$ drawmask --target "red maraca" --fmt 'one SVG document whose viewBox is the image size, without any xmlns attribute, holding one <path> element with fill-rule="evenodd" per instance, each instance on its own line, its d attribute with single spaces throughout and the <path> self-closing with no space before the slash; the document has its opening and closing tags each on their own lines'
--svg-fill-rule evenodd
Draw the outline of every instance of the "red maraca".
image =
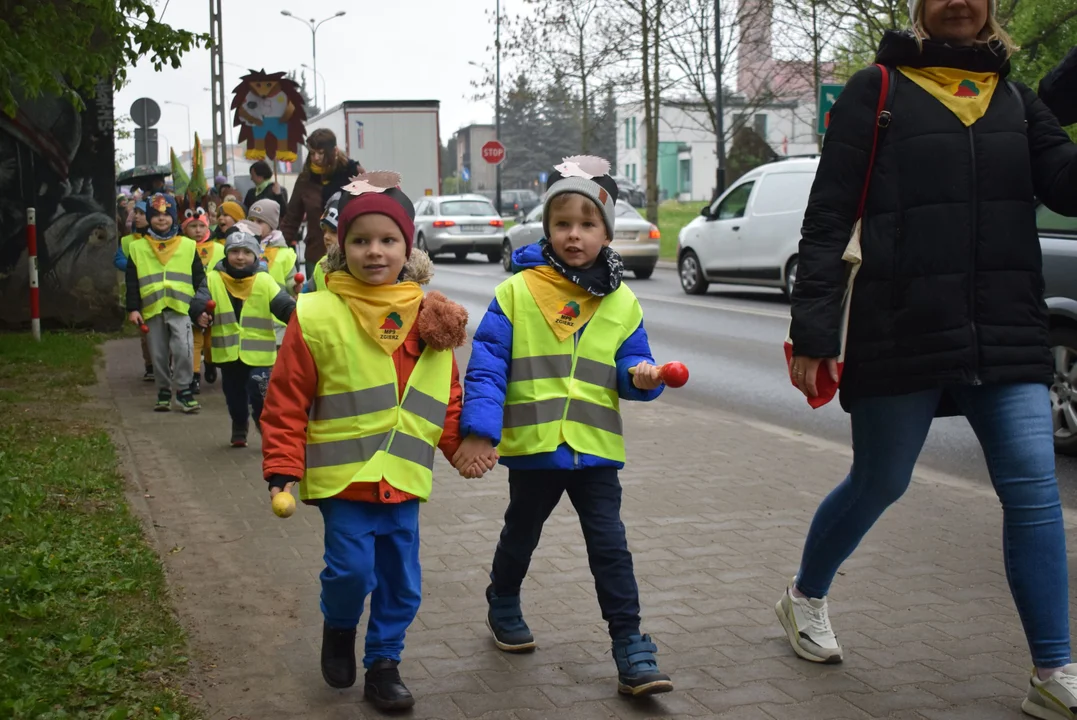
<svg viewBox="0 0 1077 720">
<path fill-rule="evenodd" d="M 659 373 L 662 380 L 666 385 L 672 388 L 679 388 L 685 385 L 689 378 L 689 372 L 686 366 L 682 362 L 673 361 L 665 364 L 659 367 Z M 635 375 L 635 368 L 631 368 L 629 373 Z"/>
<path fill-rule="evenodd" d="M 214 313 L 216 306 L 216 302 L 211 299 L 206 302 L 205 308 L 205 312 L 211 315 Z"/>
<path fill-rule="evenodd" d="M 141 323 L 139 326 L 140 331 L 144 334 L 148 334 L 149 332 L 149 328 L 145 323 Z"/>
<path fill-rule="evenodd" d="M 302 286 L 305 280 L 305 277 L 303 273 L 296 273 L 293 277 L 296 289 L 301 289 Z"/>
</svg>

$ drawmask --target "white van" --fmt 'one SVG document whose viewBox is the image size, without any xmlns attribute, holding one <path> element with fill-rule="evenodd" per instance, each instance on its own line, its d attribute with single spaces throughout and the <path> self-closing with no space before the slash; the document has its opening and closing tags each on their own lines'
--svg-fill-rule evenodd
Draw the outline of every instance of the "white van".
<svg viewBox="0 0 1077 720">
<path fill-rule="evenodd" d="M 819 161 L 817 157 L 781 160 L 758 167 L 743 176 L 680 232 L 678 240 L 678 268 L 683 290 L 689 294 L 704 294 L 710 283 L 748 285 L 781 288 L 788 298 L 796 280 L 798 248 L 804 215 Z"/>
</svg>

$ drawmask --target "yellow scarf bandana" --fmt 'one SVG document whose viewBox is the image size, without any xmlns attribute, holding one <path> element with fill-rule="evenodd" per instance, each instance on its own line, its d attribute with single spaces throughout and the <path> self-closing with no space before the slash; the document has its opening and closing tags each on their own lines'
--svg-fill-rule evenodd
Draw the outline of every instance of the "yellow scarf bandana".
<svg viewBox="0 0 1077 720">
<path fill-rule="evenodd" d="M 591 294 L 578 285 L 565 278 L 550 266 L 538 266 L 524 271 L 524 280 L 531 294 L 554 334 L 562 342 L 572 336 L 589 321 L 601 302 L 601 298 Z"/>
<path fill-rule="evenodd" d="M 345 299 L 360 326 L 381 348 L 390 357 L 404 342 L 417 317 L 424 292 L 416 282 L 403 282 L 391 285 L 371 285 L 364 283 L 345 271 L 337 271 L 326 274 L 327 289 Z"/>
<path fill-rule="evenodd" d="M 280 249 L 279 247 L 266 247 L 263 252 L 264 257 L 267 262 L 267 268 L 272 268 L 275 261 L 277 255 Z"/>
<path fill-rule="evenodd" d="M 254 275 L 239 279 L 234 278 L 227 274 L 222 272 L 220 276 L 229 294 L 234 297 L 240 300 L 247 300 L 252 292 L 255 279 Z"/>
<path fill-rule="evenodd" d="M 320 176 L 321 183 L 324 185 L 328 184 L 330 178 L 326 174 L 328 168 L 322 166 L 315 163 L 311 162 L 310 169 L 313 174 Z"/>
<path fill-rule="evenodd" d="M 213 256 L 213 247 L 217 242 L 211 239 L 210 239 L 202 242 L 196 242 L 196 251 L 202 261 L 204 266 L 208 267 L 209 262 Z"/>
<path fill-rule="evenodd" d="M 978 73 L 943 67 L 916 68 L 898 66 L 900 72 L 935 98 L 954 113 L 966 126 L 970 126 L 983 117 L 988 108 L 999 80 L 998 73 Z"/>
<path fill-rule="evenodd" d="M 146 238 L 162 266 L 167 266 L 182 241 L 190 239 L 178 235 L 170 239 L 162 241 L 150 236 Z"/>
</svg>

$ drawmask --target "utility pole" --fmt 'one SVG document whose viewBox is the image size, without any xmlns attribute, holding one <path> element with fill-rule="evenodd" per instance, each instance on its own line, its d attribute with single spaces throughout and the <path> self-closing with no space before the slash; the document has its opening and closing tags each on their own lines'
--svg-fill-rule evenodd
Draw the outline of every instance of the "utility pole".
<svg viewBox="0 0 1077 720">
<path fill-rule="evenodd" d="M 716 127 L 716 149 L 717 165 L 715 198 L 726 189 L 726 156 L 724 140 L 723 72 L 721 26 L 721 0 L 714 0 L 715 50 L 715 73 L 716 95 L 715 99 Z"/>
<path fill-rule="evenodd" d="M 227 120 L 225 100 L 223 64 L 223 41 L 221 0 L 209 0 L 210 14 L 211 85 L 213 128 L 212 136 L 214 176 L 228 174 L 227 158 L 227 143 L 226 136 Z"/>
<path fill-rule="evenodd" d="M 495 45 L 496 54 L 495 85 L 495 137 L 500 143 L 501 113 L 500 74 L 501 45 L 500 40 L 500 0 L 496 0 L 496 22 Z M 499 217 L 502 211 L 502 163 L 498 163 L 495 167 L 495 175 L 496 179 L 495 188 L 496 197 L 495 204 Z"/>
</svg>

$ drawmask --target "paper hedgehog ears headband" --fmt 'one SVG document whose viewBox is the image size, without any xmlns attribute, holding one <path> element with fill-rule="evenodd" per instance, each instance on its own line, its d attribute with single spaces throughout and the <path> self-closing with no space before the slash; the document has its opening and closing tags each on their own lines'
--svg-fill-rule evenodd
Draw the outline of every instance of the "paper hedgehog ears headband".
<svg viewBox="0 0 1077 720">
<path fill-rule="evenodd" d="M 351 202 L 364 195 L 372 193 L 379 194 L 392 199 L 402 206 L 409 219 L 414 220 L 415 212 L 413 203 L 399 187 L 401 177 L 400 173 L 389 171 L 375 171 L 360 174 L 352 178 L 350 183 L 342 188 L 336 208 L 338 216 L 342 215 L 345 207 Z"/>
<path fill-rule="evenodd" d="M 547 183 L 547 192 L 557 183 L 571 178 L 593 182 L 598 186 L 597 192 L 604 190 L 611 197 L 614 205 L 618 197 L 618 189 L 616 183 L 610 175 L 611 165 L 609 161 L 596 156 L 580 156 L 564 157 L 562 162 L 554 167 L 554 172 L 550 173 Z"/>
</svg>

